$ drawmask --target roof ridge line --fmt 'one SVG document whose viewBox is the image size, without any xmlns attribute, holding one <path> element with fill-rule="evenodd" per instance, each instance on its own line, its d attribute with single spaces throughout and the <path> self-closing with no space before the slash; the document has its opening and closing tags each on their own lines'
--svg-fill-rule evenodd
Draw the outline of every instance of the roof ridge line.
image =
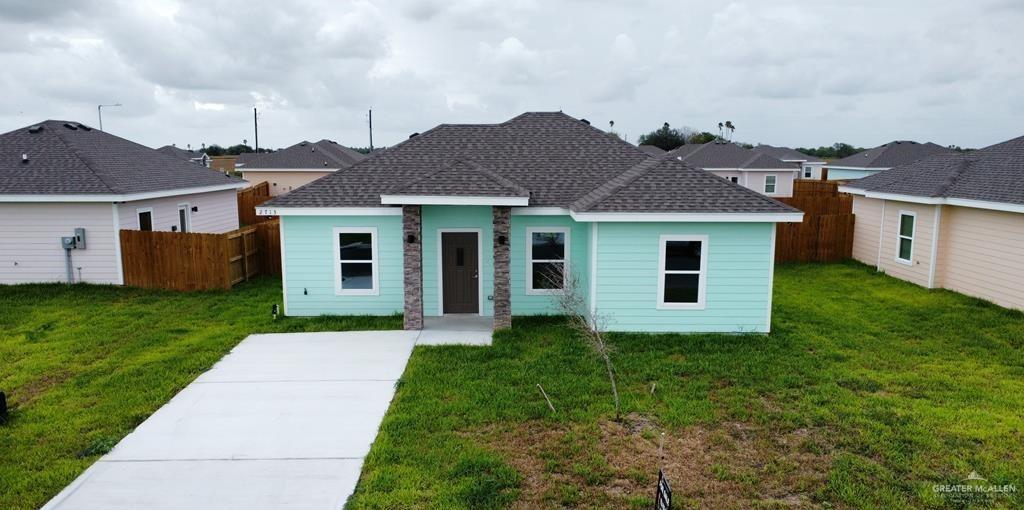
<svg viewBox="0 0 1024 510">
<path fill-rule="evenodd" d="M 117 194 L 121 192 L 116 189 L 96 170 L 92 161 L 88 158 L 81 154 L 76 144 L 65 138 L 58 128 L 54 128 L 54 133 L 56 137 L 75 157 L 113 194 Z M 60 121 L 52 121 L 56 123 L 59 122 L 58 127 L 63 127 L 64 122 Z M 42 123 L 45 124 L 47 120 Z"/>
<path fill-rule="evenodd" d="M 953 173 L 942 181 L 935 194 L 931 196 L 940 197 L 946 196 L 947 192 L 956 184 L 971 165 L 969 158 L 965 156 L 961 156 L 959 163 Z"/>
<path fill-rule="evenodd" d="M 652 169 L 665 162 L 674 158 L 662 156 L 650 156 L 618 175 L 604 182 L 569 205 L 571 211 L 584 211 L 598 204 L 612 195 L 618 190 L 628 185 Z"/>
</svg>

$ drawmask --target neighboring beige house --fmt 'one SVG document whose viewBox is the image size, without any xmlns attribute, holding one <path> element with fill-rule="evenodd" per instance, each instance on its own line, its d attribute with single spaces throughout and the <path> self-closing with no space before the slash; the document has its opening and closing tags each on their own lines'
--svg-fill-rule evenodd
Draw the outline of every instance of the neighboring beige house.
<svg viewBox="0 0 1024 510">
<path fill-rule="evenodd" d="M 751 150 L 729 142 L 717 141 L 701 144 L 686 144 L 668 152 L 666 156 L 677 158 L 690 166 L 702 169 L 770 197 L 791 197 L 793 193 L 793 183 L 801 171 L 798 167 L 767 154 Z"/>
<path fill-rule="evenodd" d="M 851 182 L 839 190 L 854 194 L 854 213 L 856 217 L 853 252 L 854 258 L 890 275 L 930 288 L 945 288 L 991 301 L 1005 307 L 1024 309 L 1024 136 L 970 153 L 942 153 Z"/>
<path fill-rule="evenodd" d="M 224 233 L 238 228 L 236 189 L 245 186 L 245 182 L 178 157 L 154 150 L 76 122 L 50 120 L 0 135 L 0 284 L 43 282 L 80 282 L 123 284 L 119 230 L 125 229 Z M 64 238 L 73 238 L 72 244 L 64 245 Z"/>
<path fill-rule="evenodd" d="M 268 181 L 271 197 L 283 194 L 336 171 L 347 168 L 367 157 L 367 156 L 333 141 L 324 139 L 313 143 L 304 141 L 287 148 L 269 153 L 246 155 L 236 163 L 236 170 L 242 173 L 243 177 L 254 184 Z"/>
</svg>

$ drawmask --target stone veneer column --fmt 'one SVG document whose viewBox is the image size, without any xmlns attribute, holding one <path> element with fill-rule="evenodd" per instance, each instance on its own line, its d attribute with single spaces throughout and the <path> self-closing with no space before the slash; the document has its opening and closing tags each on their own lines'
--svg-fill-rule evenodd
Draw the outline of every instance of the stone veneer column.
<svg viewBox="0 0 1024 510">
<path fill-rule="evenodd" d="M 406 205 L 402 207 L 403 227 L 403 233 L 402 237 L 403 247 L 404 289 L 404 330 L 419 330 L 423 328 L 422 279 L 422 248 L 421 205 Z M 409 242 L 409 236 L 413 236 L 413 242 Z"/>
<path fill-rule="evenodd" d="M 504 206 L 494 206 L 493 211 L 493 237 L 494 282 L 493 297 L 494 314 L 493 323 L 494 329 L 507 328 L 511 326 L 510 277 L 510 207 Z M 502 237 L 504 242 L 500 242 Z"/>
</svg>

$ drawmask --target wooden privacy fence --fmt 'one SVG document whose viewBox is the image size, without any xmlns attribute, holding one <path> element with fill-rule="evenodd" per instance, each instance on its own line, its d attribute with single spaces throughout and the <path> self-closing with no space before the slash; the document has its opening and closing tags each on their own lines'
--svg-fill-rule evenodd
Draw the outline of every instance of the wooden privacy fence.
<svg viewBox="0 0 1024 510">
<path fill-rule="evenodd" d="M 266 226 L 256 225 L 221 234 L 167 232 L 120 230 L 124 285 L 185 291 L 225 289 L 262 273 L 280 274 L 280 252 L 277 220 Z"/>
<path fill-rule="evenodd" d="M 834 182 L 811 180 L 796 180 L 794 184 L 794 196 L 778 200 L 805 212 L 803 223 L 778 223 L 776 229 L 776 262 L 802 261 L 830 262 L 846 259 L 852 256 L 853 237 L 855 217 L 852 212 L 853 196 L 838 192 L 838 184 Z"/>
<path fill-rule="evenodd" d="M 239 222 L 242 225 L 250 225 L 255 224 L 266 219 L 265 217 L 258 217 L 255 210 L 256 206 L 260 205 L 271 198 L 269 191 L 269 183 L 265 181 L 250 187 L 246 188 L 237 191 L 237 202 Z"/>
</svg>

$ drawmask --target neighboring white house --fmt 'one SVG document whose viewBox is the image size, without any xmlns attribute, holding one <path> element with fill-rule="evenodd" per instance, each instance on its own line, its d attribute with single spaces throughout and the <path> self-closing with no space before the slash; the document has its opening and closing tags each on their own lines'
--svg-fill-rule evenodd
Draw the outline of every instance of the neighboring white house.
<svg viewBox="0 0 1024 510">
<path fill-rule="evenodd" d="M 0 135 L 0 284 L 40 282 L 77 282 L 123 284 L 119 230 L 126 229 L 224 233 L 238 228 L 236 189 L 246 185 L 244 181 L 75 122 L 49 120 Z"/>
<path fill-rule="evenodd" d="M 752 149 L 753 151 L 769 155 L 791 164 L 800 169 L 799 178 L 817 180 L 822 178 L 822 170 L 827 161 L 816 157 L 805 154 L 788 147 L 778 147 L 765 144 L 759 144 Z"/>
<path fill-rule="evenodd" d="M 876 174 L 894 167 L 911 164 L 926 157 L 938 154 L 951 154 L 956 152 L 951 149 L 929 142 L 923 144 L 912 141 L 894 141 L 849 156 L 826 164 L 828 180 L 854 180 Z"/>
<path fill-rule="evenodd" d="M 339 170 L 347 168 L 368 156 L 330 140 L 325 139 L 313 143 L 304 141 L 282 150 L 266 153 L 242 155 L 236 162 L 236 169 L 241 172 L 244 178 L 254 184 L 268 181 L 270 196 L 276 196 L 290 191 Z"/>
<path fill-rule="evenodd" d="M 777 158 L 739 146 L 730 142 L 715 141 L 702 144 L 687 144 L 668 152 L 665 156 L 676 158 L 691 166 L 708 171 L 733 182 L 771 197 L 791 197 L 793 192 L 793 182 L 797 177 L 800 169 Z"/>
</svg>

